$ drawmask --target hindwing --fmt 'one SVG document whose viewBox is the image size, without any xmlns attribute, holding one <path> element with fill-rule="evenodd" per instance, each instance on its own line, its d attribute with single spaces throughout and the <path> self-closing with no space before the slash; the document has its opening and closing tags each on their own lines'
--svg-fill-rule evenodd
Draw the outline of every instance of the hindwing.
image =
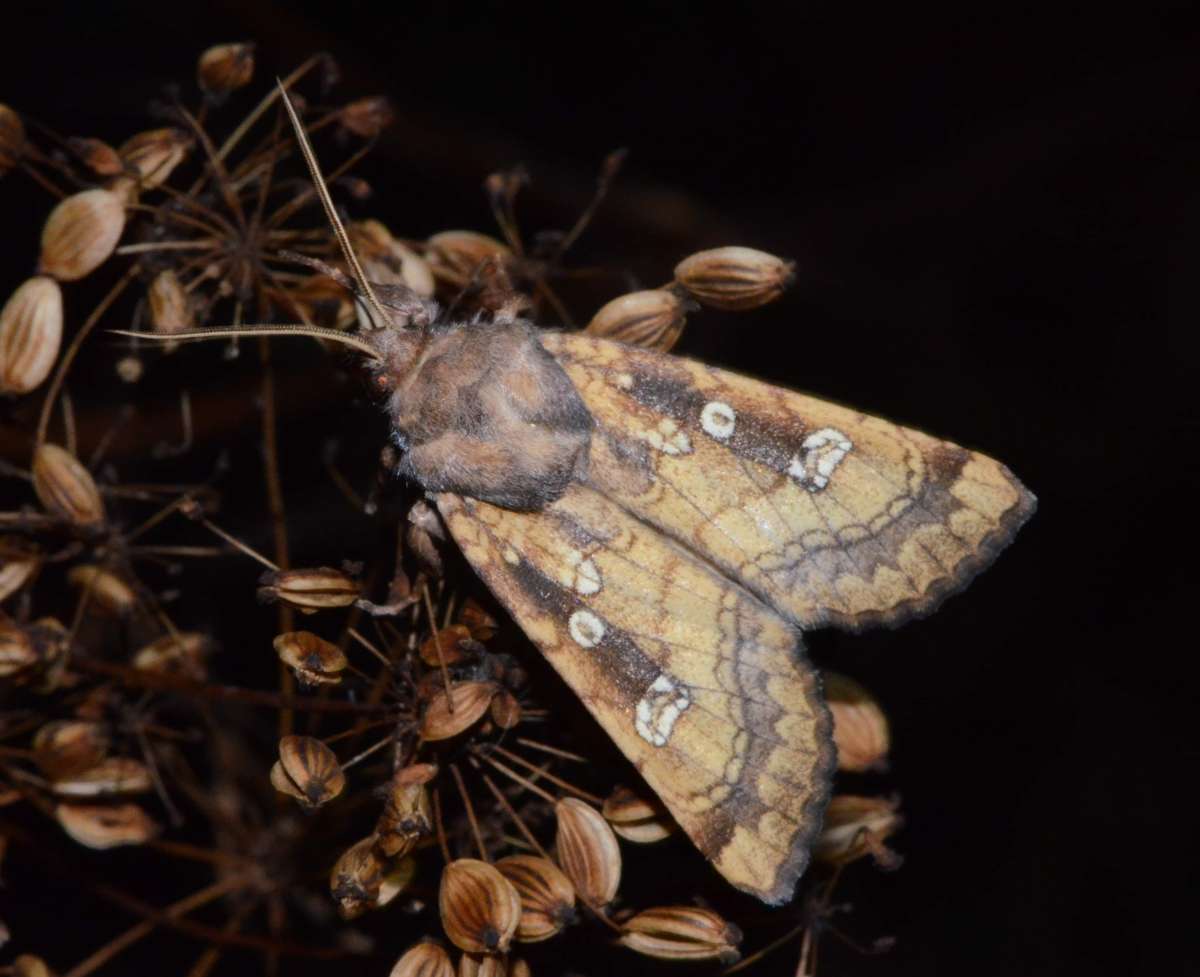
<svg viewBox="0 0 1200 977">
<path fill-rule="evenodd" d="M 835 763 L 829 715 L 820 695 L 819 682 L 804 655 L 797 630 L 775 610 L 658 530 L 637 519 L 593 488 L 574 483 L 561 498 L 540 512 L 516 512 L 448 493 L 437 496 L 440 512 L 467 559 L 655 791 L 700 850 L 731 883 L 773 904 L 787 900 L 807 863 L 809 846 L 820 824 Z"/>
<path fill-rule="evenodd" d="M 597 424 L 591 451 L 590 484 L 633 514 L 705 558 L 804 629 L 831 624 L 852 629 L 878 624 L 892 625 L 929 612 L 989 564 L 1033 511 L 1036 500 L 1005 467 L 985 456 L 879 418 L 695 362 L 575 333 L 543 335 L 542 342 L 566 370 Z"/>
</svg>

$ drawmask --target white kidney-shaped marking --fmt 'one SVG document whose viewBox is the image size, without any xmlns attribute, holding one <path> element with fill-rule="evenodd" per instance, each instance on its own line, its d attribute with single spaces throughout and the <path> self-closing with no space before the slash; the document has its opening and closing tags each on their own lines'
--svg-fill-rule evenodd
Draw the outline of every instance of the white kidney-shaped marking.
<svg viewBox="0 0 1200 977">
<path fill-rule="evenodd" d="M 663 747 L 669 740 L 675 724 L 680 716 L 691 704 L 690 692 L 687 686 L 665 672 L 660 674 L 648 688 L 636 706 L 635 729 L 641 737 L 655 747 Z"/>
<path fill-rule="evenodd" d="M 596 615 L 589 611 L 580 609 L 574 612 L 568 620 L 568 626 L 571 636 L 582 648 L 589 649 L 596 647 L 603 638 L 606 631 L 605 625 Z"/>
<path fill-rule="evenodd" d="M 590 596 L 599 592 L 602 588 L 603 581 L 599 569 L 593 560 L 576 550 L 571 550 L 567 556 L 568 564 L 570 568 L 570 578 L 567 582 L 570 587 L 582 596 Z"/>
<path fill-rule="evenodd" d="M 736 424 L 736 414 L 734 410 L 729 404 L 719 401 L 711 401 L 704 405 L 700 415 L 700 422 L 703 430 L 716 440 L 724 441 L 733 435 Z"/>
<path fill-rule="evenodd" d="M 807 436 L 802 444 L 804 456 L 794 455 L 786 471 L 810 492 L 821 491 L 827 486 L 836 468 L 853 448 L 853 444 L 845 434 L 835 428 L 823 428 Z"/>
</svg>

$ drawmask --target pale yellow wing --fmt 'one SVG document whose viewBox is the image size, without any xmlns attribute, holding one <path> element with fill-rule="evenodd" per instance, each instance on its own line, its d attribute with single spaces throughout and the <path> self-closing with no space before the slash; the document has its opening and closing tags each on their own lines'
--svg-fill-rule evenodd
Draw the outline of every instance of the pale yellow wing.
<svg viewBox="0 0 1200 977">
<path fill-rule="evenodd" d="M 731 883 L 772 903 L 787 901 L 808 861 L 808 848 L 820 825 L 835 764 L 830 719 L 795 628 L 758 598 L 591 488 L 576 484 L 543 512 L 519 513 L 455 495 L 438 495 L 438 505 L 454 538 L 471 564 L 650 785 L 702 852 Z"/>
<path fill-rule="evenodd" d="M 710 561 L 803 628 L 831 624 L 856 629 L 876 624 L 895 624 L 930 611 L 990 563 L 1034 509 L 1036 500 L 1002 464 L 979 454 L 879 418 L 694 362 L 579 334 L 545 334 L 542 342 L 564 367 L 598 424 L 592 443 L 589 483 L 621 506 Z"/>
</svg>

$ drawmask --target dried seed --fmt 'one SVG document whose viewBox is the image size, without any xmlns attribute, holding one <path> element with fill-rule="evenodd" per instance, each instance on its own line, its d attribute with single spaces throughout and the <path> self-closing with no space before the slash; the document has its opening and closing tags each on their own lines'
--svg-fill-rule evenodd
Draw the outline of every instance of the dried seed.
<svg viewBox="0 0 1200 977">
<path fill-rule="evenodd" d="M 567 797 L 554 805 L 557 820 L 556 851 L 558 863 L 573 884 L 580 898 L 591 905 L 599 907 L 606 905 L 615 898 L 620 882 L 621 858 L 618 842 L 612 829 L 599 811 L 580 799 Z"/>
<path fill-rule="evenodd" d="M 59 803 L 55 809 L 55 817 L 69 836 L 86 847 L 101 850 L 121 846 L 142 844 L 154 837 L 159 831 L 159 826 L 141 807 L 132 803 L 105 805 Z"/>
<path fill-rule="evenodd" d="M 34 668 L 39 664 L 39 658 L 32 641 L 24 629 L 6 622 L 0 624 L 0 678 L 6 678 Z"/>
<path fill-rule="evenodd" d="M 42 443 L 35 451 L 31 468 L 33 485 L 37 497 L 48 512 L 79 527 L 97 527 L 105 521 L 105 509 L 95 482 L 88 470 L 69 451 L 55 444 Z"/>
<path fill-rule="evenodd" d="M 296 631 L 279 634 L 274 640 L 273 645 L 280 660 L 293 670 L 299 682 L 305 686 L 340 683 L 342 673 L 349 664 L 345 655 L 339 647 L 308 631 Z"/>
<path fill-rule="evenodd" d="M 348 225 L 348 233 L 371 281 L 389 285 L 404 285 L 422 296 L 431 297 L 436 289 L 433 273 L 425 259 L 410 248 L 394 238 L 386 226 L 377 220 L 369 219 Z"/>
<path fill-rule="evenodd" d="M 42 958 L 30 954 L 21 954 L 14 959 L 11 965 L 13 977 L 56 977 Z"/>
<path fill-rule="evenodd" d="M 330 879 L 331 893 L 344 920 L 353 918 L 374 907 L 379 897 L 383 875 L 383 865 L 373 850 L 376 839 L 372 836 L 353 845 L 342 854 L 334 865 Z"/>
<path fill-rule="evenodd" d="M 499 860 L 495 867 L 513 885 L 521 901 L 521 916 L 515 938 L 524 942 L 537 942 L 553 937 L 575 918 L 575 891 L 570 881 L 560 869 L 547 859 L 528 855 L 514 855 Z"/>
<path fill-rule="evenodd" d="M 91 189 L 65 198 L 54 208 L 43 227 L 38 271 L 64 281 L 72 281 L 85 277 L 111 256 L 123 232 L 125 221 L 125 208 L 119 196 L 105 189 Z"/>
<path fill-rule="evenodd" d="M 369 96 L 350 103 L 337 112 L 339 124 L 348 131 L 361 137 L 371 139 L 377 137 L 383 130 L 394 122 L 395 115 L 389 100 L 383 96 Z"/>
<path fill-rule="evenodd" d="M 83 771 L 55 779 L 51 785 L 52 792 L 65 797 L 87 798 L 118 794 L 144 793 L 150 790 L 153 785 L 148 768 L 138 760 L 126 757 L 110 757 Z"/>
<path fill-rule="evenodd" d="M 462 230 L 439 232 L 426 241 L 426 258 L 436 278 L 456 287 L 463 287 L 469 283 L 483 263 L 494 258 L 506 264 L 512 260 L 512 251 L 498 240 L 477 232 Z"/>
<path fill-rule="evenodd" d="M 42 666 L 47 667 L 55 665 L 63 660 L 69 645 L 70 635 L 65 626 L 55 618 L 47 617 L 36 620 L 25 626 L 25 632 L 31 641 Z"/>
<path fill-rule="evenodd" d="M 498 623 L 495 618 L 486 611 L 472 598 L 468 597 L 458 615 L 460 622 L 468 628 L 472 637 L 479 642 L 485 642 L 493 638 L 498 629 Z"/>
<path fill-rule="evenodd" d="M 107 143 L 97 138 L 72 137 L 66 141 L 70 148 L 86 166 L 99 176 L 109 177 L 124 173 L 124 164 L 117 150 Z"/>
<path fill-rule="evenodd" d="M 833 864 L 846 864 L 869 854 L 873 855 L 882 868 L 898 867 L 901 857 L 884 846 L 883 841 L 902 826 L 903 820 L 899 812 L 898 799 L 849 795 L 835 795 L 830 801 L 825 814 L 823 829 L 813 848 L 813 856 L 817 860 Z"/>
<path fill-rule="evenodd" d="M 463 953 L 459 960 L 458 977 L 507 977 L 506 957 L 500 955 L 488 953 Z"/>
<path fill-rule="evenodd" d="M 255 45 L 251 43 L 226 43 L 209 47 L 199 56 L 197 68 L 197 81 L 201 90 L 212 96 L 225 96 L 251 82 L 255 65 L 254 54 Z"/>
<path fill-rule="evenodd" d="M 728 310 L 745 310 L 765 304 L 780 296 L 794 278 L 794 263 L 755 249 L 743 247 L 724 247 L 695 253 L 682 261 L 675 268 L 675 281 L 705 305 Z"/>
<path fill-rule="evenodd" d="M 490 703 L 489 712 L 492 720 L 500 729 L 509 730 L 514 728 L 520 723 L 522 715 L 520 703 L 514 695 L 506 689 L 500 689 Z"/>
<path fill-rule="evenodd" d="M 743 937 L 741 931 L 716 913 L 704 908 L 689 906 L 668 906 L 648 909 L 632 917 L 623 924 L 619 943 L 643 955 L 670 960 L 701 960 L 716 959 L 726 964 L 735 962 L 739 955 L 737 947 Z"/>
<path fill-rule="evenodd" d="M 162 270 L 152 281 L 147 292 L 150 319 L 155 333 L 166 335 L 170 335 L 192 329 L 196 323 L 191 298 L 184 290 L 175 272 L 170 269 Z"/>
<path fill-rule="evenodd" d="M 35 276 L 18 287 L 0 311 L 0 394 L 19 395 L 27 393 L 39 386 L 48 375 L 59 353 L 63 329 L 63 306 L 61 289 L 57 282 L 47 276 Z"/>
<path fill-rule="evenodd" d="M 281 738 L 279 746 L 280 761 L 271 770 L 271 783 L 277 790 L 295 797 L 308 807 L 316 807 L 337 797 L 345 787 L 345 776 L 335 754 L 328 746 L 313 737 L 292 735 Z"/>
<path fill-rule="evenodd" d="M 470 631 L 465 625 L 455 624 L 437 632 L 436 639 L 432 634 L 419 648 L 419 656 L 425 664 L 434 667 L 442 663 L 449 665 L 458 663 L 469 654 L 483 649 L 472 638 Z M 439 647 L 442 655 L 439 661 Z"/>
<path fill-rule="evenodd" d="M 885 768 L 890 745 L 890 733 L 887 719 L 881 708 L 866 689 L 848 677 L 827 671 L 823 676 L 825 696 L 834 722 L 833 735 L 837 749 L 839 769 L 854 772 L 863 772 Z"/>
<path fill-rule="evenodd" d="M 161 128 L 140 133 L 127 140 L 119 149 L 120 156 L 129 170 L 137 175 L 142 190 L 154 189 L 166 181 L 176 167 L 187 155 L 193 144 L 191 136 L 182 130 L 173 128 Z"/>
<path fill-rule="evenodd" d="M 360 589 L 358 583 L 343 571 L 325 567 L 306 569 L 270 571 L 262 575 L 258 592 L 259 599 L 266 601 L 281 600 L 307 613 L 322 609 L 350 606 L 360 597 Z"/>
<path fill-rule="evenodd" d="M 677 830 L 677 824 L 658 800 L 640 796 L 625 786 L 617 786 L 604 802 L 601 813 L 620 837 L 635 843 L 652 843 L 663 840 Z"/>
<path fill-rule="evenodd" d="M 379 838 L 378 847 L 381 853 L 390 857 L 407 853 L 420 838 L 432 833 L 432 816 L 427 784 L 436 776 L 437 768 L 434 764 L 414 764 L 399 769 L 393 776 L 389 786 L 387 799 L 376 829 Z"/>
<path fill-rule="evenodd" d="M 133 590 L 123 579 L 113 572 L 95 565 L 79 565 L 69 571 L 67 577 L 69 583 L 88 592 L 90 596 L 90 605 L 118 617 L 126 616 L 136 607 L 137 599 Z"/>
<path fill-rule="evenodd" d="M 110 737 L 106 726 L 97 722 L 81 720 L 56 720 L 41 726 L 32 741 L 34 761 L 47 777 L 53 780 L 67 778 L 96 766 L 106 757 L 110 744 Z"/>
<path fill-rule="evenodd" d="M 410 886 L 416 875 L 418 865 L 414 857 L 401 857 L 386 868 L 380 884 L 379 894 L 376 900 L 375 908 L 381 908 L 392 901 Z M 378 855 L 379 846 L 376 842 L 376 851 Z"/>
<path fill-rule="evenodd" d="M 390 971 L 389 977 L 455 977 L 454 970 L 449 956 L 444 948 L 436 943 L 425 940 L 417 943 L 404 953 Z"/>
<path fill-rule="evenodd" d="M 669 351 L 679 339 L 686 321 L 687 302 L 673 291 L 664 289 L 633 292 L 616 298 L 601 307 L 586 327 L 586 332 L 603 338 L 665 352 Z"/>
<path fill-rule="evenodd" d="M 40 547 L 20 536 L 0 536 L 0 601 L 4 600 L 30 583 L 42 565 L 42 557 Z"/>
<path fill-rule="evenodd" d="M 448 739 L 465 731 L 484 715 L 497 688 L 493 682 L 466 681 L 451 684 L 449 696 L 440 684 L 433 692 L 421 720 L 421 735 L 427 741 L 436 741 Z"/>
<path fill-rule="evenodd" d="M 132 659 L 133 667 L 139 670 L 167 674 L 181 675 L 201 682 L 208 676 L 204 660 L 212 647 L 212 642 L 207 634 L 200 632 L 176 632 L 166 634 L 139 649 Z"/>
<path fill-rule="evenodd" d="M 0 177 L 17 165 L 24 153 L 25 145 L 25 131 L 23 123 L 19 115 L 7 105 L 0 103 Z"/>
<path fill-rule="evenodd" d="M 444 929 L 449 939 L 462 950 L 477 953 L 501 953 L 507 951 L 521 918 L 521 904 L 517 893 L 510 882 L 494 867 L 483 861 L 463 858 L 449 863 L 443 871 L 439 894 L 439 908 Z"/>
</svg>

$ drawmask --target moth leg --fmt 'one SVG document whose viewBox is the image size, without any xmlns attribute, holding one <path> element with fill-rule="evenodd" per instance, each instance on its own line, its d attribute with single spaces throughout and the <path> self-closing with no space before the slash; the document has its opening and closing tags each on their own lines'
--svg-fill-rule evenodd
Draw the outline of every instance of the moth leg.
<svg viewBox="0 0 1200 977">
<path fill-rule="evenodd" d="M 412 478 L 428 492 L 437 493 L 450 492 L 488 502 L 509 509 L 524 511 L 540 510 L 564 493 L 573 470 L 545 464 L 546 460 L 527 443 L 520 452 L 513 446 L 479 439 L 457 431 L 447 431 L 434 439 L 411 448 L 400 463 L 398 473 Z"/>
</svg>

